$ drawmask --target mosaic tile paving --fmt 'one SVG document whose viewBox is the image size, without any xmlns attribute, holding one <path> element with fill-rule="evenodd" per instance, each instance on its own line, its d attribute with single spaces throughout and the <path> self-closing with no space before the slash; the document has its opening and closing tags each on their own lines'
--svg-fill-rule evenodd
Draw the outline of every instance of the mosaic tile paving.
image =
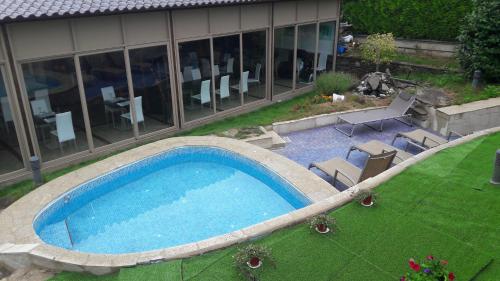
<svg viewBox="0 0 500 281">
<path fill-rule="evenodd" d="M 418 127 L 411 127 L 395 120 L 384 121 L 384 128 L 383 132 L 376 131 L 366 126 L 357 126 L 353 136 L 350 138 L 334 129 L 334 126 L 328 126 L 290 133 L 282 136 L 285 139 L 291 141 L 283 148 L 274 151 L 294 161 L 307 168 L 310 163 L 324 161 L 336 157 L 345 158 L 350 147 L 354 145 L 367 142 L 371 140 L 378 140 L 390 144 L 395 135 L 399 132 L 413 131 Z M 350 156 L 348 161 L 361 168 L 368 154 L 357 151 L 353 151 Z M 312 171 L 327 181 L 331 183 L 332 179 L 322 172 L 312 168 Z M 395 146 L 399 148 L 404 148 L 406 143 L 405 139 L 399 139 L 395 142 Z M 409 152 L 415 154 L 420 151 L 414 147 L 410 147 Z M 344 190 L 346 186 L 336 186 L 340 190 Z M 371 126 L 376 126 L 379 124 L 374 124 Z"/>
</svg>

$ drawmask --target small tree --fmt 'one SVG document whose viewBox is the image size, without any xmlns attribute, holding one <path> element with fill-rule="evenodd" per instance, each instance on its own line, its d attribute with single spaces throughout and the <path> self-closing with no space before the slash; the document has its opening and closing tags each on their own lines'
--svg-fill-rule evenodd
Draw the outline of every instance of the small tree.
<svg viewBox="0 0 500 281">
<path fill-rule="evenodd" d="M 468 77 L 472 77 L 475 70 L 481 70 L 485 80 L 493 82 L 500 82 L 500 1 L 496 0 L 473 0 L 473 9 L 470 14 L 466 17 L 465 22 L 461 29 L 461 33 L 458 38 L 461 44 L 458 57 L 461 65 Z"/>
<path fill-rule="evenodd" d="M 379 72 L 379 67 L 381 63 L 388 63 L 392 61 L 392 59 L 396 52 L 396 44 L 392 33 L 382 34 L 376 34 L 367 36 L 366 40 L 361 46 L 361 55 L 362 59 L 372 62 L 376 64 L 376 71 Z"/>
</svg>

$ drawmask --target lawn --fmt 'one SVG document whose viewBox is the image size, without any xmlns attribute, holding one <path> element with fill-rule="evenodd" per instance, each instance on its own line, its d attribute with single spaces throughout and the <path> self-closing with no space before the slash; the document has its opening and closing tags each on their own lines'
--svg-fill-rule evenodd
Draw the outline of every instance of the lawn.
<svg viewBox="0 0 500 281">
<path fill-rule="evenodd" d="M 324 236 L 310 232 L 305 224 L 279 231 L 256 242 L 271 247 L 276 264 L 275 268 L 264 266 L 260 274 L 261 280 L 397 280 L 408 269 L 407 262 L 410 257 L 424 257 L 430 254 L 449 261 L 449 269 L 455 272 L 458 280 L 477 280 L 481 281 L 496 280 L 500 274 L 500 188 L 490 184 L 494 152 L 499 148 L 500 132 L 439 153 L 425 161 L 413 166 L 377 188 L 379 199 L 375 208 L 365 208 L 353 202 L 329 213 L 337 219 L 338 230 L 333 234 Z M 73 280 L 111 280 L 115 281 L 134 280 L 243 280 L 233 267 L 232 256 L 236 250 L 235 246 L 193 258 L 125 269 L 113 275 L 98 277 L 75 273 L 60 273 L 52 281 Z"/>
</svg>

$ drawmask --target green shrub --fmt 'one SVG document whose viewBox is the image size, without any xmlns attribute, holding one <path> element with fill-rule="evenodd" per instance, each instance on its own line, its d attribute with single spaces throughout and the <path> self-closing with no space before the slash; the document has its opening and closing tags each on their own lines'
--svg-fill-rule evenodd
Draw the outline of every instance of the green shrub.
<svg viewBox="0 0 500 281">
<path fill-rule="evenodd" d="M 321 75 L 317 78 L 316 85 L 319 95 L 332 95 L 333 93 L 342 94 L 352 88 L 358 81 L 358 80 L 354 75 L 346 73 L 340 72 L 332 72 L 326 73 Z"/>
<path fill-rule="evenodd" d="M 486 81 L 496 82 L 500 82 L 500 1 L 496 0 L 473 0 L 473 8 L 471 13 L 467 16 L 465 24 L 463 25 L 459 39 L 461 46 L 459 50 L 459 58 L 461 65 L 468 77 L 472 77 L 475 70 L 481 70 Z"/>
<path fill-rule="evenodd" d="M 459 28 L 461 20 L 467 15 L 471 8 L 472 0 L 434 0 L 430 1 L 414 0 L 344 0 L 342 4 L 344 18 L 352 24 L 355 32 L 367 34 L 382 33 L 392 33 L 397 37 L 416 39 L 451 40 L 455 41 L 459 33 Z"/>
</svg>

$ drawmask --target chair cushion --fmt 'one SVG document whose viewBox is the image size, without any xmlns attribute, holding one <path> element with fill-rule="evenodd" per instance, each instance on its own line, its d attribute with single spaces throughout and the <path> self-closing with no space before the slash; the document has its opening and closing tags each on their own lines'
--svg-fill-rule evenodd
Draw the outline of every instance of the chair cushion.
<svg viewBox="0 0 500 281">
<path fill-rule="evenodd" d="M 350 186 L 357 184 L 360 177 L 362 170 L 350 163 L 342 159 L 338 158 L 335 158 L 330 160 L 322 162 L 317 163 L 313 163 L 312 166 L 316 167 L 333 178 L 337 169 L 340 173 L 337 174 L 337 179 L 344 184 Z"/>
</svg>

